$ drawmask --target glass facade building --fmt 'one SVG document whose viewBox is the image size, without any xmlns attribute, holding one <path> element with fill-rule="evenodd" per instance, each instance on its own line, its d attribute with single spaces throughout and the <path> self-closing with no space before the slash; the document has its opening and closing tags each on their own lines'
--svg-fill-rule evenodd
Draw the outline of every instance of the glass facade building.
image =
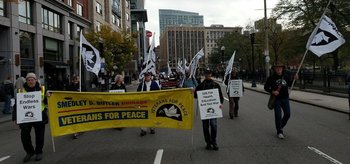
<svg viewBox="0 0 350 164">
<path fill-rule="evenodd" d="M 203 16 L 198 13 L 185 11 L 177 10 L 159 9 L 159 21 L 160 33 L 161 35 L 163 31 L 166 27 L 175 26 L 179 26 L 183 25 L 190 26 L 199 27 L 203 27 L 204 25 L 204 20 Z"/>
</svg>

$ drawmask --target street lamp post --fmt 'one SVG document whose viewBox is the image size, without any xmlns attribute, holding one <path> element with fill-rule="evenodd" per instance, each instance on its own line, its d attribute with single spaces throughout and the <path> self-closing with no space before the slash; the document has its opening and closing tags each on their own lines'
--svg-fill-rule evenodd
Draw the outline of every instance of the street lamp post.
<svg viewBox="0 0 350 164">
<path fill-rule="evenodd" d="M 267 15 L 267 11 L 266 0 L 264 0 L 264 17 L 265 39 L 265 51 L 264 51 L 266 66 L 265 64 L 266 74 L 266 78 L 270 76 L 270 70 L 269 72 L 270 66 L 269 60 L 270 62 L 269 52 L 268 35 L 268 28 Z"/>
<path fill-rule="evenodd" d="M 222 73 L 223 75 L 222 75 L 224 79 L 224 57 L 225 46 L 222 46 L 221 49 L 221 61 Z"/>
<path fill-rule="evenodd" d="M 255 76 L 255 66 L 254 51 L 255 35 L 254 31 L 253 33 L 250 34 L 251 38 L 252 54 L 252 87 L 256 87 Z"/>
</svg>

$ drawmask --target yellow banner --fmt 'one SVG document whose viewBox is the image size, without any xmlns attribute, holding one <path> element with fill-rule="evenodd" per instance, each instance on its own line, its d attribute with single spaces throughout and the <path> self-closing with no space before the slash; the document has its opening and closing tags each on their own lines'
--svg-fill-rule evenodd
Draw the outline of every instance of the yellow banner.
<svg viewBox="0 0 350 164">
<path fill-rule="evenodd" d="M 158 127 L 167 128 L 188 129 L 192 129 L 193 119 L 193 95 L 191 89 L 175 89 L 173 90 L 166 90 L 146 92 L 109 93 L 103 92 L 74 92 L 52 91 L 48 101 L 49 116 L 50 120 L 50 125 L 52 136 L 58 136 L 80 132 L 101 129 L 123 127 Z"/>
</svg>

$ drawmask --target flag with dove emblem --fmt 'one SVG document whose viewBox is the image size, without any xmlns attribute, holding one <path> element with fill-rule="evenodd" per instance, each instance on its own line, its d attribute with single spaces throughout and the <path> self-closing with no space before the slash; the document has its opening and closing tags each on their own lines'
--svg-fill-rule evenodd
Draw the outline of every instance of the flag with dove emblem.
<svg viewBox="0 0 350 164">
<path fill-rule="evenodd" d="M 319 57 L 327 53 L 333 52 L 334 51 L 343 44 L 345 43 L 345 40 L 343 36 L 338 30 L 336 26 L 332 20 L 328 17 L 325 14 L 323 17 L 322 15 L 320 22 L 316 28 L 314 30 L 308 40 L 306 47 L 308 49 L 318 56 Z"/>
<path fill-rule="evenodd" d="M 99 51 L 88 42 L 85 38 L 81 32 L 80 39 L 80 53 L 84 63 L 86 70 L 92 72 L 98 76 L 98 74 L 101 68 L 101 60 Z"/>
</svg>

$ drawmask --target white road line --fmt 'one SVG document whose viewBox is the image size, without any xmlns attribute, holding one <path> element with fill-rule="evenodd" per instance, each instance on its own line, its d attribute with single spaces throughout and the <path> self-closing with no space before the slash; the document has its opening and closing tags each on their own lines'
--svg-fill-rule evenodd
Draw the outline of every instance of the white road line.
<svg viewBox="0 0 350 164">
<path fill-rule="evenodd" d="M 10 156 L 6 156 L 1 158 L 0 157 L 0 162 L 4 161 L 9 158 L 10 158 Z"/>
<path fill-rule="evenodd" d="M 227 101 L 229 101 L 229 99 L 225 97 L 223 98 Z"/>
<path fill-rule="evenodd" d="M 317 149 L 313 147 L 308 146 L 308 150 L 309 148 L 312 152 L 313 151 L 318 154 L 332 162 L 332 163 L 337 164 L 343 164 L 343 163 L 333 158 Z"/>
<path fill-rule="evenodd" d="M 163 149 L 159 149 L 157 152 L 156 157 L 154 161 L 154 164 L 161 164 L 161 161 L 164 149 L 163 151 Z"/>
</svg>

